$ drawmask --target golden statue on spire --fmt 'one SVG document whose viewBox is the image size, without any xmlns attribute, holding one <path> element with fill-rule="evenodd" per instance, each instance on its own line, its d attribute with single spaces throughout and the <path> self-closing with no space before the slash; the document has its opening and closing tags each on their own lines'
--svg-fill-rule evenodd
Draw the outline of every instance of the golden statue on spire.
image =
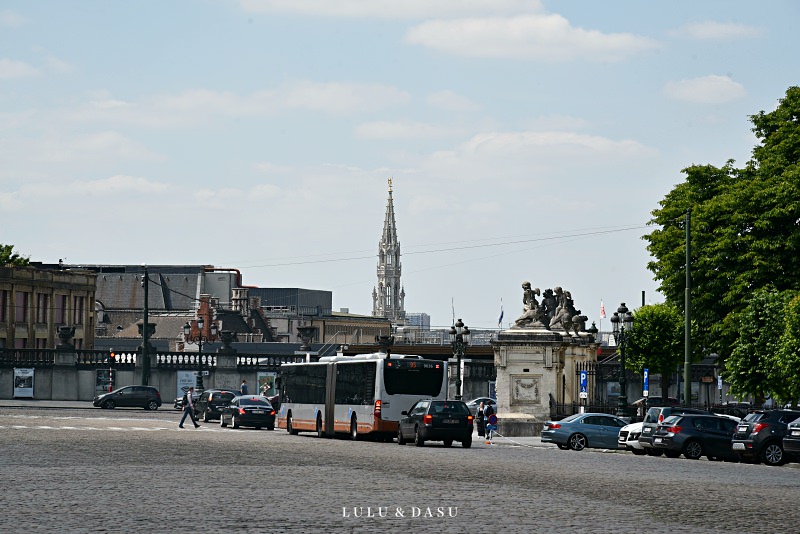
<svg viewBox="0 0 800 534">
<path fill-rule="evenodd" d="M 391 176 L 388 180 L 389 189 L 389 193 L 393 192 L 392 191 L 392 179 Z"/>
</svg>

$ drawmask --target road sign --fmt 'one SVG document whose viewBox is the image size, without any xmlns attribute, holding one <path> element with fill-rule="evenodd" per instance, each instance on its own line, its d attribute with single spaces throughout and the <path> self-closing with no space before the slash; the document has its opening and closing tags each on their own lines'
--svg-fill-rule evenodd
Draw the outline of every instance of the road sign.
<svg viewBox="0 0 800 534">
<path fill-rule="evenodd" d="M 643 372 L 643 396 L 648 398 L 649 394 L 649 369 L 645 368 Z"/>
<path fill-rule="evenodd" d="M 496 414 L 492 414 L 488 417 L 487 421 L 489 425 L 496 425 L 497 423 L 497 418 Z"/>
<path fill-rule="evenodd" d="M 580 387 L 579 398 L 588 398 L 587 381 L 588 375 L 587 371 L 580 371 Z"/>
</svg>

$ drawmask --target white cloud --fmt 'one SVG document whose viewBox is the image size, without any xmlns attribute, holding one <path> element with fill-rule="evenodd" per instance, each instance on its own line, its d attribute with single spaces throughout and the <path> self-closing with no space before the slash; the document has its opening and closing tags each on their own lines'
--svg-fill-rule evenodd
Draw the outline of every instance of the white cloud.
<svg viewBox="0 0 800 534">
<path fill-rule="evenodd" d="M 37 76 L 41 73 L 39 70 L 22 61 L 18 61 L 5 58 L 1 58 L 0 61 L 0 79 L 14 79 Z"/>
<path fill-rule="evenodd" d="M 9 10 L 0 11 L 0 27 L 18 27 L 24 25 L 24 18 L 19 14 Z"/>
<path fill-rule="evenodd" d="M 46 160 L 57 162 L 92 162 L 124 159 L 133 160 L 159 161 L 165 159 L 161 155 L 154 153 L 142 145 L 114 131 L 107 131 L 88 135 L 65 138 L 49 139 L 41 144 L 41 157 Z"/>
<path fill-rule="evenodd" d="M 357 112 L 374 111 L 388 107 L 404 104 L 410 101 L 410 94 L 393 87 L 379 84 L 364 84 L 333 82 L 322 83 L 306 81 L 294 83 L 282 89 L 280 99 L 284 107 L 326 112 L 333 114 L 348 114 Z"/>
<path fill-rule="evenodd" d="M 663 94 L 668 98 L 675 100 L 706 104 L 722 104 L 732 102 L 745 97 L 747 93 L 743 85 L 726 76 L 710 75 L 704 77 L 668 82 L 663 89 Z"/>
<path fill-rule="evenodd" d="M 370 139 L 413 139 L 429 139 L 442 138 L 455 135 L 463 135 L 464 131 L 459 129 L 451 128 L 433 124 L 410 121 L 376 121 L 374 122 L 364 123 L 357 126 L 355 132 L 358 137 Z"/>
<path fill-rule="evenodd" d="M 671 32 L 673 35 L 701 40 L 723 40 L 758 37 L 762 34 L 762 30 L 756 27 L 735 23 L 727 23 L 712 21 L 704 21 L 706 22 L 689 23 Z"/>
<path fill-rule="evenodd" d="M 514 58 L 547 61 L 567 61 L 580 59 L 609 62 L 620 61 L 638 53 L 657 48 L 657 43 L 651 39 L 627 33 L 606 33 L 574 27 L 563 16 L 553 14 L 549 15 L 527 15 L 504 18 L 482 18 L 428 21 L 418 25 L 407 32 L 405 41 L 459 56 L 494 58 Z"/>
<path fill-rule="evenodd" d="M 449 111 L 476 111 L 479 107 L 477 104 L 468 98 L 449 90 L 442 90 L 428 95 L 425 100 L 430 106 Z"/>
<path fill-rule="evenodd" d="M 418 18 L 509 14 L 536 11 L 541 8 L 540 0 L 364 0 L 239 0 L 239 4 L 244 11 L 255 13 L 290 13 L 316 16 L 335 17 L 405 19 Z"/>
</svg>

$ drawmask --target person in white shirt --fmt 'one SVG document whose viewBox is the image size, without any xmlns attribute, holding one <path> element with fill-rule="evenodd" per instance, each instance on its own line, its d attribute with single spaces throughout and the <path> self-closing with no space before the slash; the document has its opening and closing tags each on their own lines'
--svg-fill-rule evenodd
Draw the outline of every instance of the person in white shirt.
<svg viewBox="0 0 800 534">
<path fill-rule="evenodd" d="M 200 426 L 197 422 L 194 411 L 193 400 L 194 387 L 190 387 L 188 391 L 184 397 L 184 405 L 183 407 L 184 411 L 183 415 L 179 424 L 179 428 L 184 428 L 183 424 L 188 414 L 191 418 L 191 419 L 196 429 Z"/>
</svg>

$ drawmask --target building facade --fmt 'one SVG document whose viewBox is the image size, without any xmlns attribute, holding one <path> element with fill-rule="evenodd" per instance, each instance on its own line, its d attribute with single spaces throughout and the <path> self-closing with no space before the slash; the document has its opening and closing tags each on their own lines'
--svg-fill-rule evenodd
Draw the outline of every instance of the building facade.
<svg viewBox="0 0 800 534">
<path fill-rule="evenodd" d="M 405 320 L 404 300 L 405 294 L 401 281 L 401 252 L 397 232 L 392 193 L 392 182 L 389 178 L 388 200 L 382 234 L 379 244 L 377 272 L 378 284 L 372 291 L 373 307 L 372 315 L 376 317 L 385 317 L 395 324 L 404 324 Z"/>
</svg>

